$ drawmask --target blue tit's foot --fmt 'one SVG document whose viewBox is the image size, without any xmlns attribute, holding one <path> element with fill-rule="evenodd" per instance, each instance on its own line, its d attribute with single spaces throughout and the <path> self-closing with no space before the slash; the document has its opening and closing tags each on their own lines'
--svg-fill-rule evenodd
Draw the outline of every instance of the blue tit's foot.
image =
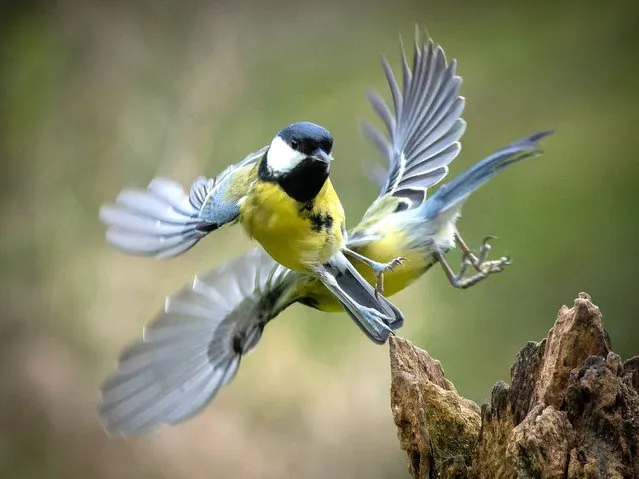
<svg viewBox="0 0 639 479">
<path fill-rule="evenodd" d="M 501 257 L 500 259 L 488 261 L 487 256 L 491 249 L 489 241 L 496 238 L 490 235 L 484 239 L 478 255 L 474 255 L 457 232 L 455 239 L 458 245 L 462 251 L 464 258 L 459 274 L 455 274 L 441 253 L 436 253 L 435 256 L 442 265 L 451 283 L 455 287 L 464 289 L 474 285 L 488 276 L 495 273 L 503 271 L 504 267 L 512 263 L 509 257 Z M 477 271 L 476 274 L 466 277 L 467 269 L 472 266 Z"/>
</svg>

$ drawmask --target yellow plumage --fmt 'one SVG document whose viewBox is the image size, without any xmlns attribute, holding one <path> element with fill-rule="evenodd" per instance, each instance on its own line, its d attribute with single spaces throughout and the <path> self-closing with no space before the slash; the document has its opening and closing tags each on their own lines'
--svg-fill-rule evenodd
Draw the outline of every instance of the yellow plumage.
<svg viewBox="0 0 639 479">
<path fill-rule="evenodd" d="M 384 275 L 384 294 L 389 297 L 406 288 L 415 281 L 434 264 L 432 258 L 421 248 L 411 248 L 409 234 L 400 229 L 391 229 L 383 236 L 369 242 L 364 246 L 352 248 L 357 252 L 375 261 L 382 262 L 387 262 L 398 256 L 404 256 L 407 260 L 403 266 L 392 271 L 387 271 Z M 298 292 L 299 297 L 312 298 L 312 306 L 324 312 L 339 312 L 344 311 L 342 307 L 320 281 L 313 279 L 301 287 Z M 376 285 L 376 278 L 370 267 L 359 260 L 353 260 L 353 265 L 372 287 Z"/>
<path fill-rule="evenodd" d="M 290 197 L 277 183 L 257 180 L 253 182 L 251 189 L 241 206 L 240 220 L 248 234 L 260 243 L 274 260 L 290 269 L 300 272 L 310 272 L 314 266 L 326 264 L 332 256 L 344 246 L 345 242 L 342 232 L 345 217 L 343 208 L 329 179 L 327 179 L 319 193 L 314 200 L 301 204 Z"/>
</svg>

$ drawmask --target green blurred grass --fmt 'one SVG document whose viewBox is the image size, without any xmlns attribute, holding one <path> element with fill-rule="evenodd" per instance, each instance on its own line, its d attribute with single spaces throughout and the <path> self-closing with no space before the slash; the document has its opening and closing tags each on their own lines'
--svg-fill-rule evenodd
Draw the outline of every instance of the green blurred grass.
<svg viewBox="0 0 639 479">
<path fill-rule="evenodd" d="M 4 19 L 0 54 L 3 247 L 0 253 L 3 314 L 0 321 L 0 447 L 0 475 L 16 477 L 352 477 L 404 477 L 404 459 L 397 446 L 388 404 L 387 349 L 371 345 L 344 315 L 325 315 L 296 306 L 269 325 L 260 347 L 244 362 L 241 373 L 204 414 L 188 424 L 129 442 L 105 438 L 94 415 L 99 383 L 112 368 L 119 349 L 139 336 L 141 326 L 161 308 L 164 297 L 188 282 L 194 273 L 214 267 L 252 245 L 237 228 L 222 231 L 177 261 L 157 262 L 123 256 L 105 246 L 96 210 L 125 186 L 142 186 L 158 174 L 188 183 L 199 174 L 212 174 L 266 143 L 281 125 L 304 118 L 326 125 L 336 136 L 334 181 L 353 225 L 377 192 L 362 174 L 363 161 L 381 161 L 359 133 L 359 120 L 373 118 L 364 94 L 370 86 L 386 94 L 379 53 L 398 64 L 398 32 L 408 41 L 417 21 L 460 63 L 468 126 L 461 157 L 451 165 L 454 176 L 495 149 L 536 130 L 555 128 L 557 133 L 545 142 L 545 154 L 504 173 L 470 200 L 458 227 L 472 245 L 495 233 L 494 255 L 511 254 L 515 263 L 506 271 L 465 292 L 452 289 L 437 268 L 395 299 L 408 316 L 402 334 L 438 357 L 462 394 L 481 402 L 497 379 L 506 379 L 515 353 L 528 341 L 544 337 L 559 307 L 584 289 L 603 310 L 614 347 L 624 358 L 638 353 L 639 323 L 634 320 L 633 295 L 636 283 L 637 198 L 634 127 L 637 123 L 636 7 L 630 2 L 587 7 L 577 1 L 524 6 L 463 2 L 413 2 L 363 8 L 354 2 L 294 3 L 117 3 L 68 1 L 19 11 Z"/>
</svg>

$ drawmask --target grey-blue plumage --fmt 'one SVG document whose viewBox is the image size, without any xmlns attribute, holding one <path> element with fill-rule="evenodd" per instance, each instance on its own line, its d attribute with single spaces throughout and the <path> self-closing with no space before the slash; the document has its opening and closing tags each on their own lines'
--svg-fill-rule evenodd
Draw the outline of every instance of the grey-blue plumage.
<svg viewBox="0 0 639 479">
<path fill-rule="evenodd" d="M 466 101 L 459 93 L 462 81 L 455 73 L 456 60 L 447 64 L 444 51 L 440 46 L 435 46 L 429 38 L 422 47 L 416 38 L 412 70 L 409 66 L 405 52 L 402 46 L 402 59 L 403 87 L 401 91 L 390 66 L 384 57 L 382 63 L 391 92 L 394 115 L 376 92 L 369 92 L 369 100 L 386 127 L 388 138 L 369 123 L 364 123 L 364 132 L 389 161 L 388 175 L 378 198 L 390 194 L 399 197 L 414 198 L 417 189 L 424 196 L 425 190 L 442 180 L 448 172 L 448 166 L 459 154 L 461 147 L 459 140 L 465 131 L 466 123 L 461 117 Z"/>
<path fill-rule="evenodd" d="M 195 180 L 187 194 L 177 182 L 164 178 L 157 178 L 151 181 L 146 190 L 132 189 L 125 189 L 117 197 L 114 204 L 104 205 L 100 210 L 100 220 L 108 226 L 106 234 L 107 241 L 113 246 L 122 251 L 129 254 L 155 257 L 160 259 L 173 257 L 183 253 L 189 249 L 210 232 L 237 220 L 240 212 L 239 197 L 229 194 L 230 184 L 239 170 L 250 167 L 263 155 L 265 148 L 247 156 L 244 160 L 227 168 L 214 178 L 210 179 L 202 177 Z"/>
<path fill-rule="evenodd" d="M 483 185 L 496 174 L 505 168 L 517 162 L 541 153 L 541 147 L 538 142 L 545 137 L 553 133 L 552 129 L 547 131 L 539 132 L 517 141 L 503 148 L 482 160 L 446 184 L 442 185 L 432 196 L 428 198 L 423 206 L 423 214 L 424 220 L 429 221 L 452 210 L 459 209 L 464 201 L 476 190 Z"/>
<path fill-rule="evenodd" d="M 260 247 L 203 276 L 199 277 L 181 291 L 167 298 L 164 311 L 144 330 L 143 340 L 127 348 L 120 357 L 118 371 L 102 385 L 100 413 L 104 427 L 108 432 L 126 435 L 139 433 L 162 424 L 175 424 L 199 412 L 235 374 L 242 358 L 258 343 L 266 323 L 292 302 L 291 298 L 292 272 L 274 262 Z"/>
</svg>

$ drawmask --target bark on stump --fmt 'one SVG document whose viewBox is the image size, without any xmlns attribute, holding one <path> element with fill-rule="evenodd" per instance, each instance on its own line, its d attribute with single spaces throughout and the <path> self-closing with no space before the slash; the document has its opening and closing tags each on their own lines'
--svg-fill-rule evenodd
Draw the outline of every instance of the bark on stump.
<svg viewBox="0 0 639 479">
<path fill-rule="evenodd" d="M 500 380 L 493 388 L 490 404 L 480 407 L 459 395 L 452 383 L 445 379 L 441 363 L 407 341 L 397 337 L 390 337 L 391 375 L 391 405 L 400 445 L 408 454 L 409 472 L 415 478 L 639 478 L 639 355 L 624 362 L 612 351 L 610 339 L 603 326 L 602 315 L 586 293 L 580 293 L 572 308 L 562 306 L 553 327 L 542 342 L 530 342 L 519 353 L 511 369 L 511 386 Z"/>
</svg>

